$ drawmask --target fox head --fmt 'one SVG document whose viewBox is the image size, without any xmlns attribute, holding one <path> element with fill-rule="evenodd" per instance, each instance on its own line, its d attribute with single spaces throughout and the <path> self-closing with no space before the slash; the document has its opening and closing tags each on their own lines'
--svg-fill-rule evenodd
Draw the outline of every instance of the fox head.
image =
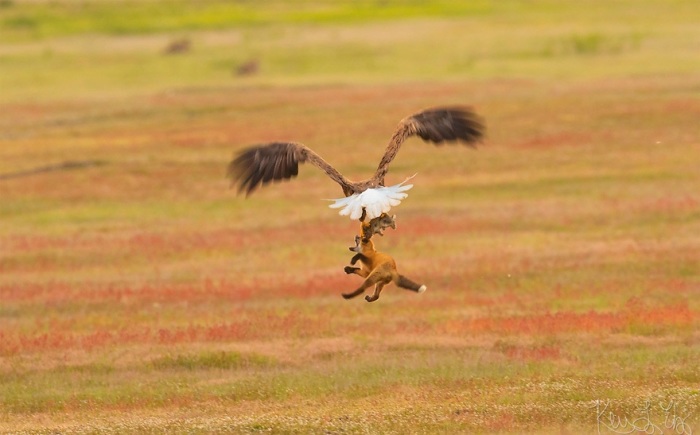
<svg viewBox="0 0 700 435">
<path fill-rule="evenodd" d="M 355 237 L 355 247 L 348 247 L 351 252 L 367 254 L 370 253 L 375 252 L 375 248 L 373 243 L 371 239 L 367 239 L 357 235 Z"/>
</svg>

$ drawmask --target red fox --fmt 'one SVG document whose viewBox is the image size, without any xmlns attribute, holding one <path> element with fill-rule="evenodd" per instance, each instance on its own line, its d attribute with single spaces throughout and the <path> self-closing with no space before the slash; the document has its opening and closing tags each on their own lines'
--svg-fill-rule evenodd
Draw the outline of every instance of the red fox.
<svg viewBox="0 0 700 435">
<path fill-rule="evenodd" d="M 346 299 L 350 299 L 364 293 L 366 289 L 374 285 L 374 294 L 365 296 L 366 302 L 372 302 L 377 300 L 384 286 L 392 282 L 402 288 L 420 293 L 426 292 L 427 288 L 425 285 L 418 284 L 398 273 L 395 261 L 390 255 L 376 251 L 373 243 L 370 238 L 362 237 L 358 235 L 355 239 L 356 246 L 348 248 L 357 254 L 351 260 L 351 266 L 345 266 L 344 271 L 348 274 L 357 274 L 366 279 L 359 288 L 350 293 L 343 293 L 342 296 Z M 370 224 L 362 223 L 363 235 Z M 354 267 L 358 259 L 362 264 L 362 268 Z"/>
</svg>

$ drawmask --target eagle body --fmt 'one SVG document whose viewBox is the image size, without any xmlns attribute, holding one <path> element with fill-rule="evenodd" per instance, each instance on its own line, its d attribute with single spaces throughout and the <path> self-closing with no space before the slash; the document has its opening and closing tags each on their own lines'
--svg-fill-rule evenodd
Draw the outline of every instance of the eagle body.
<svg viewBox="0 0 700 435">
<path fill-rule="evenodd" d="M 363 212 L 370 219 L 374 219 L 389 211 L 393 207 L 397 206 L 408 194 L 405 192 L 414 186 L 411 184 L 404 184 L 414 177 L 410 177 L 403 182 L 393 186 L 383 187 L 369 188 L 358 194 L 355 193 L 347 197 L 333 200 L 335 202 L 328 207 L 333 208 L 341 208 L 340 215 L 349 217 L 354 220 L 361 219 Z"/>
<path fill-rule="evenodd" d="M 364 213 L 371 218 L 377 217 L 397 205 L 407 196 L 405 192 L 411 188 L 412 184 L 405 184 L 410 178 L 397 185 L 386 187 L 384 181 L 390 164 L 407 138 L 417 136 L 438 146 L 444 143 L 461 143 L 472 147 L 483 140 L 485 129 L 484 121 L 470 107 L 456 106 L 426 109 L 401 120 L 395 130 L 373 176 L 362 181 L 352 181 L 348 179 L 311 149 L 303 144 L 292 142 L 278 142 L 256 145 L 243 150 L 232 160 L 228 167 L 228 174 L 232 185 L 237 185 L 239 192 L 245 192 L 247 196 L 260 186 L 276 181 L 297 177 L 300 164 L 309 163 L 322 170 L 341 187 L 345 198 L 338 199 L 329 207 L 341 209 L 339 214 L 349 216 L 353 219 L 360 219 Z"/>
</svg>

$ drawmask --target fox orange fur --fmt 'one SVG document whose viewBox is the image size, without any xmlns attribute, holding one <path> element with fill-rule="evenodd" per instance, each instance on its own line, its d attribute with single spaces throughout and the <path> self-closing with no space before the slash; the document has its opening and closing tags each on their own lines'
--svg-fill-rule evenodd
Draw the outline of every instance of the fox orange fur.
<svg viewBox="0 0 700 435">
<path fill-rule="evenodd" d="M 362 222 L 362 229 L 363 236 L 369 233 L 370 237 L 366 237 L 356 236 L 355 240 L 356 246 L 349 249 L 357 254 L 351 259 L 351 266 L 345 266 L 344 271 L 348 274 L 357 274 L 365 279 L 361 286 L 352 292 L 341 294 L 346 300 L 357 296 L 365 292 L 367 288 L 374 286 L 374 294 L 365 296 L 366 301 L 370 302 L 377 301 L 384 286 L 392 282 L 399 287 L 416 292 L 421 293 L 428 289 L 425 285 L 418 284 L 398 273 L 395 261 L 390 255 L 377 251 L 371 239 L 371 235 L 373 231 L 369 224 Z M 358 260 L 362 263 L 362 267 L 354 267 Z"/>
</svg>

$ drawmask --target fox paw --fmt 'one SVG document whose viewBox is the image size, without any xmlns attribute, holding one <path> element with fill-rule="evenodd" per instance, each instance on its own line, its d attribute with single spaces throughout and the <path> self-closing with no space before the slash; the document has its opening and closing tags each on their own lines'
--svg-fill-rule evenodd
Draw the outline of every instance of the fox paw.
<svg viewBox="0 0 700 435">
<path fill-rule="evenodd" d="M 344 272 L 347 274 L 352 274 L 360 270 L 360 268 L 348 266 L 345 266 L 344 268 Z"/>
</svg>

